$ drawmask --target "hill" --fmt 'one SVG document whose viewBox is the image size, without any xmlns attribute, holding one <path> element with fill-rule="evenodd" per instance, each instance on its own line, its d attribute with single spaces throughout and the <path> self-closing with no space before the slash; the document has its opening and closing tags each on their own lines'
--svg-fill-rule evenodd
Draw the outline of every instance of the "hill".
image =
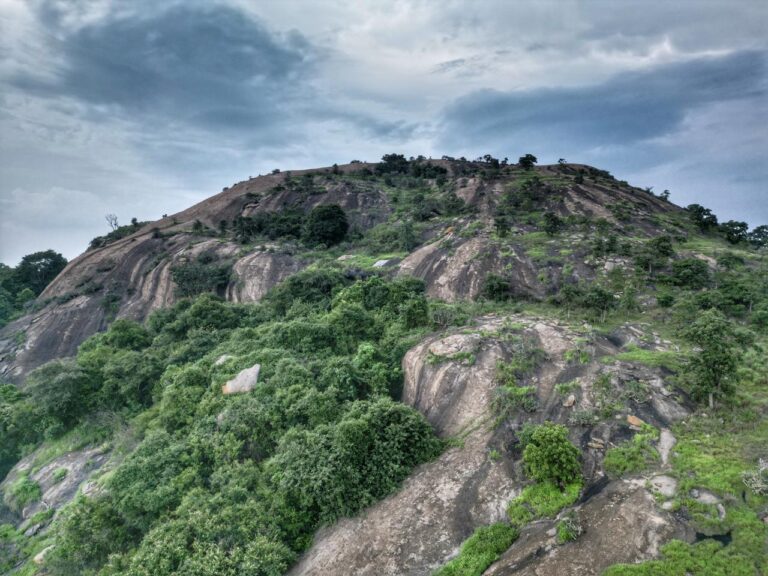
<svg viewBox="0 0 768 576">
<path fill-rule="evenodd" d="M 118 317 L 142 321 L 153 311 L 177 302 L 180 296 L 210 289 L 233 302 L 258 301 L 269 289 L 294 272 L 336 257 L 350 256 L 348 267 L 366 267 L 367 261 L 389 260 L 388 267 L 426 280 L 428 295 L 450 301 L 478 298 L 489 274 L 506 276 L 512 292 L 540 299 L 558 292 L 563 269 L 573 279 L 592 279 L 595 272 L 583 261 L 590 256 L 592 231 L 630 241 L 666 233 L 686 235 L 669 217 L 680 209 L 646 192 L 617 181 L 604 172 L 575 164 L 531 169 L 489 168 L 484 162 L 444 161 L 415 162 L 427 174 L 413 175 L 409 166 L 384 168 L 358 163 L 339 167 L 262 176 L 235 185 L 185 211 L 139 227 L 125 226 L 127 236 L 99 237 L 96 246 L 77 258 L 43 291 L 33 312 L 4 330 L 5 335 L 24 333 L 24 346 L 12 349 L 13 337 L 4 342 L 0 372 L 13 379 L 50 359 L 74 354 L 79 344 Z M 343 249 L 321 250 L 299 240 L 302 218 L 316 206 L 336 203 L 346 212 L 352 228 Z M 545 211 L 566 221 L 567 236 L 548 239 L 542 229 Z M 207 279 L 195 286 L 195 271 Z M 495 225 L 509 227 L 501 238 Z M 209 260 L 209 276 L 200 260 Z M 189 285 L 178 287 L 181 276 Z"/>
<path fill-rule="evenodd" d="M 697 205 L 684 209 L 590 166 L 513 164 L 495 159 L 410 159 L 392 154 L 376 164 L 359 163 L 252 178 L 159 222 L 134 224 L 97 239 L 47 286 L 35 303 L 0 332 L 0 425 L 3 507 L 0 518 L 0 568 L 10 573 L 132 575 L 252 574 L 256 575 L 759 574 L 766 569 L 768 534 L 768 364 L 768 264 L 758 228 L 751 236 L 736 223 L 718 224 L 712 213 Z"/>
</svg>

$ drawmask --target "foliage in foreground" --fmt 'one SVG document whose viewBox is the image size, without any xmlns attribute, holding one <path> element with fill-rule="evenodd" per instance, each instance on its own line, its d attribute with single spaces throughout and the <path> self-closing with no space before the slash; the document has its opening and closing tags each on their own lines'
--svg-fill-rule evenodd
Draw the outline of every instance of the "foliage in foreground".
<svg viewBox="0 0 768 576">
<path fill-rule="evenodd" d="M 207 294 L 154 314 L 145 326 L 123 320 L 83 343 L 75 360 L 51 363 L 32 374 L 24 392 L 3 388 L 1 415 L 9 425 L 0 430 L 4 446 L 16 446 L 8 455 L 9 463 L 43 438 L 56 438 L 108 412 L 132 421 L 141 441 L 117 468 L 99 480 L 103 490 L 90 497 L 79 497 L 57 521 L 56 547 L 46 560 L 52 575 L 282 574 L 309 542 L 318 526 L 355 512 L 392 492 L 417 464 L 433 458 L 443 447 L 421 414 L 391 399 L 400 390 L 402 356 L 429 322 L 429 309 L 422 283 L 410 279 L 388 280 L 376 277 L 352 284 L 341 272 L 310 270 L 295 276 L 258 305 L 232 305 Z M 258 384 L 250 393 L 223 396 L 220 385 L 254 363 L 262 365 Z M 17 496 L 27 498 L 31 492 L 26 485 Z M 29 423 L 22 437 L 21 419 Z"/>
</svg>

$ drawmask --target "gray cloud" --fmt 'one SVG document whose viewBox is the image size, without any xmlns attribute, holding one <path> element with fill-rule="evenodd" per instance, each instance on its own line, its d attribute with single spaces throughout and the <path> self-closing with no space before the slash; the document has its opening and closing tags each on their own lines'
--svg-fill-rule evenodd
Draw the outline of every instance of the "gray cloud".
<svg viewBox="0 0 768 576">
<path fill-rule="evenodd" d="M 10 78 L 10 84 L 26 91 L 52 97 L 68 96 L 95 105 L 117 106 L 121 112 L 199 126 L 206 129 L 239 128 L 276 122 L 285 99 L 295 98 L 307 86 L 304 81 L 314 54 L 311 46 L 297 31 L 278 35 L 239 11 L 221 6 L 214 8 L 176 5 L 165 11 L 137 17 L 125 17 L 89 24 L 73 31 L 61 30 L 51 46 L 64 62 L 54 79 L 45 80 L 19 73 Z M 48 14 L 47 21 L 58 22 Z"/>
<path fill-rule="evenodd" d="M 710 57 L 648 70 L 621 74 L 601 84 L 579 88 L 543 89 L 513 92 L 486 90 L 475 92 L 461 98 L 446 108 L 442 128 L 442 142 L 451 149 L 468 143 L 483 142 L 490 146 L 510 144 L 541 148 L 560 144 L 584 150 L 597 146 L 626 145 L 664 135 L 677 128 L 689 110 L 709 103 L 728 100 L 763 98 L 766 94 L 766 59 L 764 53 L 749 51 L 722 57 Z"/>
<path fill-rule="evenodd" d="M 5 0 L 0 3 L 0 237 L 0 261 L 14 263 L 24 254 L 53 246 L 72 258 L 105 228 L 103 212 L 116 212 L 123 222 L 134 216 L 144 220 L 180 210 L 233 182 L 278 167 L 286 170 L 358 159 L 374 160 L 386 152 L 511 156 L 530 151 L 549 162 L 561 156 L 597 165 L 637 184 L 671 189 L 675 200 L 711 205 L 722 217 L 768 221 L 763 184 L 766 180 L 766 68 L 768 5 L 759 0 L 690 2 L 626 0 L 618 11 L 613 0 L 542 2 L 538 0 L 486 0 L 480 4 L 463 1 L 383 0 L 374 4 L 345 0 L 322 4 L 301 0 L 256 3 L 251 0 Z"/>
</svg>

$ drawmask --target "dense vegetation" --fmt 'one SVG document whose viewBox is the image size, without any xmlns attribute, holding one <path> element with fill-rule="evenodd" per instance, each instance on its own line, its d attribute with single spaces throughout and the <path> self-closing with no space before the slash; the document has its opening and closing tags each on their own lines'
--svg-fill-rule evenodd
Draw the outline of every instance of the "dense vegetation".
<svg viewBox="0 0 768 576">
<path fill-rule="evenodd" d="M 13 268 L 0 263 L 0 327 L 21 314 L 25 309 L 63 269 L 68 261 L 60 254 L 52 250 L 47 250 L 24 256 L 19 264 Z"/>
<path fill-rule="evenodd" d="M 82 345 L 76 359 L 53 362 L 32 373 L 22 393 L 12 386 L 3 386 L 0 427 L 5 471 L 28 447 L 40 441 L 79 433 L 136 445 L 125 460 L 102 480 L 99 495 L 79 498 L 65 513 L 48 566 L 52 574 L 280 574 L 309 542 L 318 525 L 352 513 L 391 492 L 416 464 L 433 457 L 441 448 L 430 427 L 417 412 L 394 401 L 401 384 L 400 358 L 416 336 L 430 325 L 430 313 L 421 282 L 373 277 L 354 283 L 341 270 L 309 271 L 295 276 L 270 294 L 262 305 L 230 305 L 207 294 L 154 314 L 144 326 L 123 319 Z M 256 362 L 262 366 L 258 386 L 249 394 L 223 396 L 220 387 L 226 380 Z"/>
</svg>

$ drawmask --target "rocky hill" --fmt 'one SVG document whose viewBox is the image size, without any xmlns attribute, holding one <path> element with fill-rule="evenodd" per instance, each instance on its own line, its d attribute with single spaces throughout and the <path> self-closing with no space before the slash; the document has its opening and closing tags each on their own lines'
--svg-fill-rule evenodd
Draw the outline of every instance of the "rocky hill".
<svg viewBox="0 0 768 576">
<path fill-rule="evenodd" d="M 388 155 L 378 164 L 359 163 L 249 178 L 183 212 L 98 239 L 45 289 L 33 308 L 0 331 L 0 374 L 9 384 L 0 386 L 0 463 L 6 476 L 0 485 L 0 571 L 19 574 L 180 575 L 504 575 L 763 574 L 768 556 L 768 267 L 764 248 L 717 225 L 701 206 L 684 209 L 589 166 L 562 163 L 554 166 L 511 165 L 492 158 L 427 160 Z"/>
<path fill-rule="evenodd" d="M 118 317 L 142 321 L 152 312 L 179 300 L 171 269 L 202 257 L 227 263 L 232 272 L 214 289 L 232 302 L 254 302 L 288 276 L 326 257 L 285 241 L 243 242 L 237 240 L 237 220 L 295 210 L 307 212 L 317 205 L 336 204 L 344 209 L 359 240 L 350 245 L 370 245 L 366 253 L 376 257 L 377 242 L 365 237 L 372 231 L 382 237 L 405 218 L 414 221 L 414 236 L 407 245 L 389 238 L 378 243 L 385 253 L 396 252 L 385 267 L 425 280 L 429 296 L 449 301 L 478 298 L 489 273 L 507 276 L 516 295 L 542 298 L 557 292 L 565 269 L 575 279 L 591 279 L 596 275 L 589 258 L 588 231 L 594 223 L 614 229 L 616 235 L 644 238 L 675 230 L 665 224 L 665 216 L 680 209 L 650 193 L 617 181 L 604 172 L 579 165 L 544 166 L 528 171 L 508 167 L 490 176 L 482 163 L 430 161 L 429 165 L 444 169 L 439 187 L 435 178 L 413 178 L 403 184 L 392 179 L 402 175 L 374 175 L 375 165 L 351 164 L 339 167 L 263 176 L 241 182 L 182 212 L 148 224 L 122 238 L 90 250 L 73 260 L 41 295 L 35 311 L 0 331 L 0 374 L 15 381 L 31 369 L 51 359 L 75 354 L 79 344 Z M 579 225 L 567 237 L 543 241 L 537 219 L 545 209 Z M 514 209 L 514 227 L 502 241 L 494 236 L 494 222 L 510 193 L 519 197 Z M 14 334 L 25 334 L 23 346 L 14 347 Z M 425 211 L 414 218 L 406 203 Z"/>
</svg>

